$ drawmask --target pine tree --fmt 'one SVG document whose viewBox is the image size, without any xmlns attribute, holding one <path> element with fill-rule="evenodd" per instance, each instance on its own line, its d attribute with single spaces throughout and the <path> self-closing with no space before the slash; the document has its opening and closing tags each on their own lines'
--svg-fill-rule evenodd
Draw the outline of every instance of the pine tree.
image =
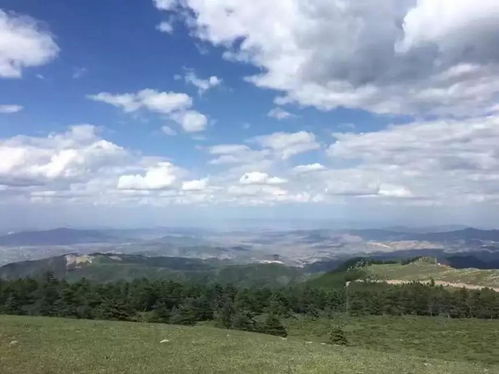
<svg viewBox="0 0 499 374">
<path fill-rule="evenodd" d="M 272 335 L 280 336 L 285 337 L 287 336 L 287 331 L 285 327 L 284 327 L 278 317 L 272 314 L 268 314 L 268 315 L 261 329 L 261 332 Z"/>
<path fill-rule="evenodd" d="M 216 313 L 216 321 L 218 326 L 221 327 L 230 328 L 232 324 L 232 320 L 234 313 L 234 308 L 232 302 L 228 300 L 226 300 L 221 309 L 219 309 Z"/>
<path fill-rule="evenodd" d="M 20 301 L 19 300 L 15 294 L 11 293 L 7 298 L 3 307 L 1 310 L 3 313 L 16 315 L 23 314 Z"/>
<path fill-rule="evenodd" d="M 348 343 L 344 332 L 341 328 L 337 326 L 332 328 L 329 335 L 329 342 L 330 344 L 339 345 L 347 345 Z"/>
<path fill-rule="evenodd" d="M 245 311 L 239 311 L 236 311 L 232 318 L 231 328 L 239 330 L 248 331 L 255 331 L 256 329 L 256 323 L 251 314 Z"/>
<path fill-rule="evenodd" d="M 195 315 L 192 309 L 189 308 L 181 304 L 178 308 L 176 307 L 173 308 L 170 316 L 169 321 L 171 324 L 188 325 L 194 325 L 196 322 Z"/>
<path fill-rule="evenodd" d="M 153 311 L 151 319 L 151 322 L 168 323 L 170 320 L 171 316 L 171 312 L 168 306 L 165 302 L 159 302 L 153 307 Z"/>
</svg>

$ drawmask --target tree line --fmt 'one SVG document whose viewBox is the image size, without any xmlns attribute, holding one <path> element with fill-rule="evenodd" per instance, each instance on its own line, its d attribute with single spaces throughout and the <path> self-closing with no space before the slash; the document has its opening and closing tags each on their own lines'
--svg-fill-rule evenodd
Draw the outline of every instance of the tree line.
<svg viewBox="0 0 499 374">
<path fill-rule="evenodd" d="M 433 316 L 446 316 L 452 318 L 471 318 L 494 319 L 499 318 L 499 294 L 490 288 L 478 289 L 454 288 L 439 286 L 435 286 L 434 280 L 429 284 L 414 282 L 406 284 L 396 285 L 368 281 L 366 282 L 351 282 L 347 288 L 346 297 L 346 308 L 348 313 L 355 316 L 366 315 L 408 315 Z"/>
<path fill-rule="evenodd" d="M 237 288 L 231 285 L 182 283 L 163 280 L 137 279 L 129 282 L 121 281 L 106 283 L 95 283 L 84 279 L 70 283 L 55 278 L 52 273 L 47 273 L 42 279 L 27 278 L 9 281 L 0 281 L 0 313 L 9 314 L 50 316 L 77 318 L 153 322 L 192 325 L 199 321 L 214 321 L 217 326 L 250 331 L 256 331 L 275 335 L 286 336 L 286 330 L 281 321 L 300 314 L 317 317 L 333 317 L 339 313 L 348 313 L 355 316 L 364 315 L 441 315 L 458 318 L 499 318 L 499 294 L 490 289 L 476 290 L 459 289 L 455 290 L 432 284 L 415 283 L 400 285 L 391 285 L 384 283 L 352 282 L 349 287 L 325 289 L 314 288 L 303 285 L 277 289 L 263 288 Z"/>
</svg>

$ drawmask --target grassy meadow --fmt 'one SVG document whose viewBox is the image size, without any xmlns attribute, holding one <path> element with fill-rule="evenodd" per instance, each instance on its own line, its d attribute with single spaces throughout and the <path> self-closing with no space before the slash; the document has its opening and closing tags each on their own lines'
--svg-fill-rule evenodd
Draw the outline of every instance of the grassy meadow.
<svg viewBox="0 0 499 374">
<path fill-rule="evenodd" d="M 261 334 L 219 329 L 207 326 L 186 327 L 173 325 L 81 320 L 40 317 L 0 316 L 0 366 L 2 374 L 21 373 L 39 374 L 80 373 L 301 373 L 325 373 L 448 374 L 499 373 L 499 367 L 493 365 L 495 360 L 489 358 L 497 352 L 497 341 L 489 331 L 498 327 L 497 322 L 491 322 L 488 330 L 485 325 L 488 321 L 471 321 L 452 333 L 463 334 L 458 342 L 453 335 L 430 342 L 438 336 L 437 332 L 416 332 L 422 325 L 409 329 L 407 333 L 402 329 L 408 322 L 402 319 L 390 333 L 390 326 L 395 320 L 381 321 L 362 319 L 344 325 L 352 345 L 347 347 L 321 344 L 319 333 L 308 333 L 322 328 L 321 323 L 311 321 L 293 326 L 289 324 L 290 337 L 286 339 Z M 433 350 L 428 344 L 452 344 L 457 353 L 429 354 Z M 479 345 L 469 351 L 475 353 L 490 343 L 489 353 L 467 357 L 462 354 L 471 343 Z M 440 329 L 443 335 L 458 325 Z M 477 328 L 479 332 L 467 338 L 463 336 Z M 483 342 L 479 334 L 487 331 L 489 334 Z M 411 347 L 409 341 L 423 340 Z M 406 343 L 395 341 L 403 337 L 407 339 Z M 428 329 L 435 325 L 425 324 Z M 436 320 L 435 324 L 444 323 Z"/>
<path fill-rule="evenodd" d="M 499 270 L 495 269 L 490 270 L 469 268 L 465 269 L 455 269 L 447 266 L 423 262 L 416 262 L 405 265 L 399 264 L 375 264 L 367 266 L 363 269 L 369 277 L 377 279 L 390 280 L 428 280 L 432 278 L 436 281 L 442 281 L 452 283 L 463 283 L 473 285 L 499 288 Z"/>
<path fill-rule="evenodd" d="M 417 356 L 425 358 L 435 358 L 452 361 L 460 361 L 479 362 L 491 365 L 499 365 L 499 320 L 467 319 L 452 319 L 440 317 L 427 317 L 405 316 L 401 317 L 387 316 L 377 316 L 355 317 L 339 316 L 334 319 L 291 318 L 286 321 L 289 336 L 317 342 L 327 342 L 329 332 L 332 326 L 341 326 L 351 346 L 384 352 L 403 353 L 410 356 Z"/>
</svg>

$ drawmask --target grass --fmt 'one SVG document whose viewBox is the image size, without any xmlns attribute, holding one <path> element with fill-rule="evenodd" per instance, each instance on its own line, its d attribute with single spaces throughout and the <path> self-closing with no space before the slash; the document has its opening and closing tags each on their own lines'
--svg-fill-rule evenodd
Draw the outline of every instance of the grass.
<svg viewBox="0 0 499 374">
<path fill-rule="evenodd" d="M 368 373 L 399 374 L 455 374 L 491 373 L 498 368 L 479 363 L 455 362 L 409 355 L 402 353 L 381 352 L 370 349 L 324 345 L 317 342 L 308 343 L 302 339 L 294 338 L 284 339 L 267 335 L 220 329 L 205 326 L 187 327 L 169 325 L 63 319 L 40 317 L 0 316 L 0 369 L 2 374 L 21 373 L 39 374 L 78 373 L 245 373 L 320 373 L 353 374 Z M 167 343 L 159 343 L 163 339 L 169 339 Z"/>
<path fill-rule="evenodd" d="M 371 265 L 364 268 L 367 274 L 378 279 L 411 280 L 428 280 L 432 278 L 437 281 L 442 281 L 454 283 L 464 283 L 473 285 L 484 286 L 499 288 L 499 270 L 467 269 L 456 269 L 441 265 L 422 262 L 416 262 L 405 265 L 397 264 L 381 264 Z"/>
<path fill-rule="evenodd" d="M 318 342 L 326 342 L 328 338 L 328 332 L 332 326 L 341 326 L 345 333 L 350 345 L 382 352 L 397 352 L 412 356 L 441 359 L 449 361 L 459 361 L 478 362 L 488 365 L 499 365 L 499 320 L 457 319 L 452 319 L 436 317 L 422 317 L 410 316 L 400 317 L 386 316 L 350 317 L 339 316 L 334 319 L 289 319 L 287 323 L 290 336 Z"/>
</svg>

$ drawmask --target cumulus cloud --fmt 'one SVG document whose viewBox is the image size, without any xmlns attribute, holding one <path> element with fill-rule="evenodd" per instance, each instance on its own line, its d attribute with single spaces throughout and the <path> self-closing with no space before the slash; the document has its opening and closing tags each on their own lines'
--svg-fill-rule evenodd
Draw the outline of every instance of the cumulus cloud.
<svg viewBox="0 0 499 374">
<path fill-rule="evenodd" d="M 268 135 L 256 137 L 254 141 L 263 147 L 271 149 L 274 152 L 282 159 L 287 159 L 295 155 L 321 148 L 316 139 L 314 134 L 306 131 L 300 131 L 294 133 L 278 132 Z"/>
<path fill-rule="evenodd" d="M 249 205 L 276 204 L 282 202 L 301 202 L 312 201 L 313 197 L 306 189 L 287 178 L 274 176 L 262 170 L 272 166 L 277 160 L 271 150 L 254 150 L 245 145 L 231 144 L 213 146 L 207 150 L 214 158 L 242 154 L 240 163 L 213 164 L 223 169 L 206 178 L 196 178 L 193 173 L 178 166 L 172 161 L 160 156 L 145 156 L 120 146 L 101 137 L 99 129 L 91 125 L 71 126 L 67 131 L 35 137 L 19 136 L 0 140 L 0 188 L 4 202 L 17 198 L 19 202 L 105 205 L 109 206 L 152 205 L 226 203 L 238 205 Z M 286 170 L 281 170 L 285 176 Z"/>
<path fill-rule="evenodd" d="M 185 191 L 202 191 L 206 189 L 208 185 L 208 180 L 209 179 L 205 178 L 204 179 L 192 180 L 183 182 L 182 185 L 182 190 Z"/>
<path fill-rule="evenodd" d="M 23 136 L 17 136 L 0 142 L 0 157 L 2 161 L 0 165 L 0 184 L 9 185 L 41 185 L 56 181 L 76 181 L 91 177 L 95 173 L 107 168 L 110 164 L 117 165 L 124 163 L 127 158 L 127 154 L 123 148 L 117 145 L 98 137 L 96 127 L 89 125 L 77 125 L 70 128 L 67 132 L 60 134 L 52 134 L 45 138 L 39 138 Z"/>
<path fill-rule="evenodd" d="M 170 10 L 176 7 L 178 1 L 176 0 L 153 0 L 154 4 L 158 9 L 163 10 Z"/>
<path fill-rule="evenodd" d="M 362 133 L 346 132 L 334 133 L 335 141 L 325 151 L 330 160 L 306 164 L 295 164 L 291 158 L 283 158 L 283 143 L 296 145 L 296 141 L 274 141 L 281 136 L 268 135 L 273 141 L 262 142 L 253 139 L 246 144 L 221 144 L 205 148 L 209 156 L 206 167 L 209 171 L 209 180 L 179 166 L 172 160 L 157 156 L 144 156 L 103 138 L 98 128 L 91 125 L 72 126 L 67 131 L 40 136 L 17 136 L 0 140 L 0 190 L 3 198 L 24 197 L 39 202 L 59 200 L 103 204 L 146 204 L 150 205 L 193 204 L 273 205 L 281 203 L 310 203 L 319 201 L 325 203 L 353 203 L 358 200 L 371 204 L 459 206 L 480 203 L 499 204 L 499 150 L 499 116 L 487 116 L 475 119 L 423 121 L 396 125 L 377 131 Z"/>
<path fill-rule="evenodd" d="M 274 118 L 280 120 L 281 120 L 285 119 L 290 118 L 295 116 L 291 113 L 279 107 L 275 107 L 270 110 L 267 115 L 272 118 Z"/>
<path fill-rule="evenodd" d="M 197 88 L 200 95 L 213 88 L 218 86 L 222 83 L 222 79 L 216 76 L 211 76 L 206 79 L 199 78 L 193 71 L 189 70 L 183 77 L 186 83 L 193 85 Z"/>
<path fill-rule="evenodd" d="M 163 32 L 168 33 L 172 33 L 173 31 L 173 27 L 171 23 L 172 22 L 162 21 L 161 23 L 156 26 L 157 30 Z"/>
<path fill-rule="evenodd" d="M 17 113 L 23 109 L 23 106 L 19 105 L 9 105 L 5 104 L 7 105 L 0 105 L 0 113 L 5 114 Z"/>
<path fill-rule="evenodd" d="M 356 166 L 327 172 L 330 193 L 346 193 L 350 190 L 355 194 L 373 194 L 386 197 L 430 199 L 434 201 L 451 201 L 458 203 L 480 196 L 481 200 L 493 199 L 499 186 L 499 153 L 495 144 L 499 143 L 499 120 L 496 116 L 465 120 L 440 120 L 432 122 L 416 122 L 408 124 L 392 126 L 381 131 L 365 133 L 335 133 L 336 141 L 326 151 L 335 162 L 348 161 Z"/>
<path fill-rule="evenodd" d="M 0 77 L 7 78 L 17 78 L 21 77 L 23 68 L 38 66 L 48 63 L 57 56 L 59 49 L 52 35 L 36 21 L 29 17 L 6 12 L 0 9 Z"/>
<path fill-rule="evenodd" d="M 214 158 L 209 161 L 210 164 L 215 165 L 240 165 L 244 164 L 249 168 L 251 167 L 262 166 L 268 163 L 267 159 L 270 155 L 269 150 L 255 150 L 244 144 L 221 144 L 210 147 L 208 151 Z"/>
<path fill-rule="evenodd" d="M 258 86 L 277 90 L 283 93 L 276 103 L 281 104 L 294 102 L 327 110 L 339 107 L 359 108 L 378 113 L 429 114 L 463 116 L 493 112 L 499 90 L 499 55 L 497 51 L 499 23 L 499 3 L 494 0 L 482 0 L 478 3 L 472 0 L 411 0 L 355 1 L 331 0 L 293 0 L 270 3 L 265 0 L 256 0 L 251 2 L 218 0 L 212 1 L 184 0 L 178 1 L 155 2 L 159 10 L 177 11 L 197 38 L 227 49 L 224 57 L 250 63 L 261 69 L 261 73 L 247 79 Z"/>
<path fill-rule="evenodd" d="M 277 177 L 273 177 L 264 172 L 252 171 L 254 172 L 249 172 L 242 175 L 239 181 L 240 184 L 251 185 L 251 184 L 258 185 L 274 185 L 283 184 L 287 182 L 287 180 L 282 178 Z"/>
<path fill-rule="evenodd" d="M 93 95 L 89 95 L 88 98 L 97 101 L 103 102 L 120 108 L 127 112 L 133 112 L 142 109 L 146 109 L 150 111 L 165 114 L 169 114 L 175 111 L 183 110 L 192 106 L 192 100 L 188 94 L 172 92 L 161 92 L 151 89 L 144 89 L 136 93 L 114 94 L 103 92 Z"/>
<path fill-rule="evenodd" d="M 207 126 L 208 122 L 207 117 L 203 114 L 193 110 L 189 110 L 187 111 L 179 112 L 172 114 L 171 118 L 176 122 L 181 125 L 185 132 L 197 132 L 205 130 Z"/>
<path fill-rule="evenodd" d="M 117 188 L 124 190 L 158 190 L 172 187 L 178 178 L 178 170 L 171 162 L 160 162 L 148 168 L 144 174 L 132 174 L 120 176 L 118 181 Z"/>
<path fill-rule="evenodd" d="M 128 113 L 137 111 L 141 109 L 168 116 L 167 118 L 179 124 L 187 132 L 197 132 L 202 131 L 207 127 L 208 121 L 207 117 L 203 114 L 191 109 L 192 105 L 192 98 L 188 95 L 184 93 L 168 92 L 162 92 L 151 89 L 144 89 L 135 93 L 113 94 L 107 92 L 103 92 L 92 95 L 88 95 L 88 98 L 92 100 L 106 103 L 112 105 L 121 109 Z"/>
</svg>

